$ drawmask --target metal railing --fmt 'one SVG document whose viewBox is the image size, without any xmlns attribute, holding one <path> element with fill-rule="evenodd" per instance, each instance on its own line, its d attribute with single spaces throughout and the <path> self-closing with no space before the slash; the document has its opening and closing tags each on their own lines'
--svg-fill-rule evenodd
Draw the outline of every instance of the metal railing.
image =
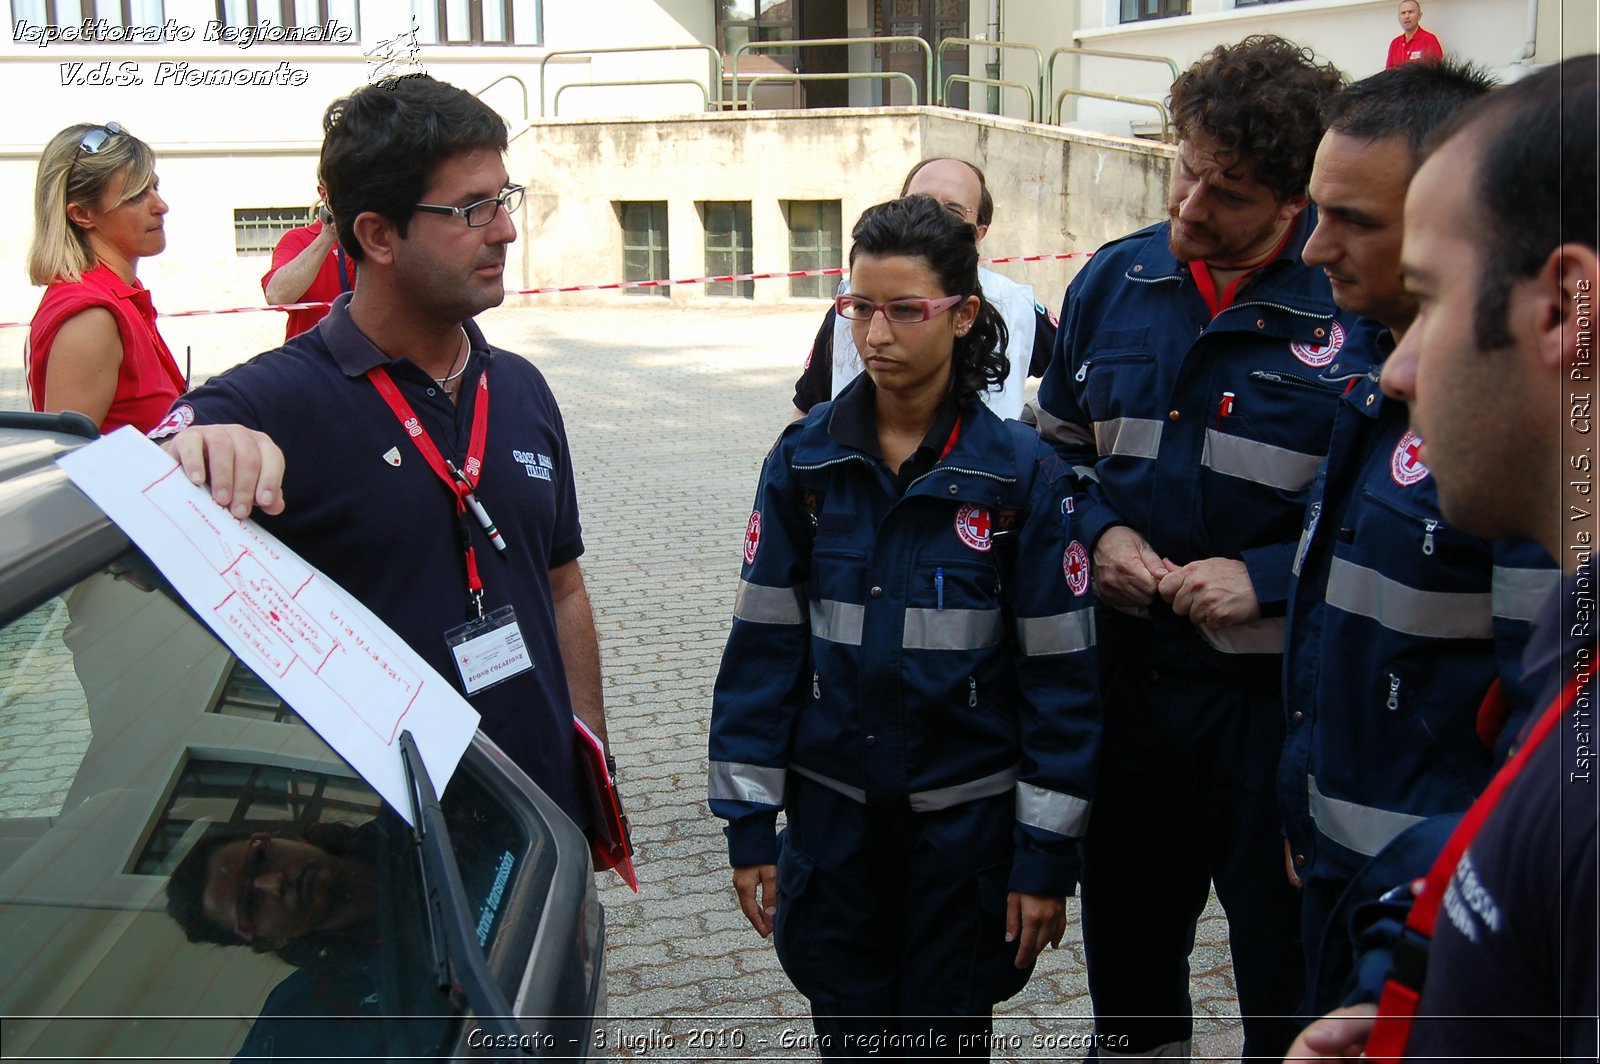
<svg viewBox="0 0 1600 1064">
<path fill-rule="evenodd" d="M 948 86 L 954 78 L 965 82 L 1006 87 L 1019 87 L 1028 92 L 1030 103 L 1030 120 L 1044 122 L 1049 118 L 1040 111 L 1048 96 L 1048 86 L 1045 75 L 1045 61 L 1038 47 L 1026 43 L 963 37 L 949 37 L 941 40 L 936 51 L 936 66 L 941 92 L 934 102 L 948 105 Z M 1025 83 L 964 75 L 952 75 L 947 78 L 943 72 L 943 57 L 946 50 L 953 46 L 1020 50 L 1033 53 L 1035 61 L 1036 91 L 1028 90 Z"/>
<path fill-rule="evenodd" d="M 484 94 L 502 82 L 508 81 L 513 82 L 521 89 L 522 101 L 522 119 L 525 124 L 530 119 L 528 88 L 525 82 L 518 76 L 514 74 L 503 74 L 472 94 L 476 97 L 482 98 Z"/>
<path fill-rule="evenodd" d="M 902 71 L 867 71 L 861 72 L 817 73 L 782 73 L 774 72 L 750 76 L 747 81 L 748 87 L 745 109 L 752 110 L 755 86 L 763 82 L 816 81 L 861 79 L 878 80 L 903 79 L 910 89 L 913 107 L 919 104 L 919 95 L 915 81 L 910 75 Z"/>
<path fill-rule="evenodd" d="M 994 87 L 1019 89 L 1025 93 L 1028 101 L 1030 121 L 1038 121 L 1036 100 L 1033 88 L 1021 82 L 960 74 L 952 74 L 945 77 L 941 90 L 942 94 L 941 98 L 945 106 L 949 106 L 950 86 L 955 83 L 980 84 Z"/>
<path fill-rule="evenodd" d="M 704 51 L 710 56 L 710 87 L 706 93 L 707 109 L 721 110 L 722 106 L 723 65 L 720 52 L 711 45 L 696 43 L 688 44 L 624 46 L 550 51 L 541 58 L 539 66 L 539 86 L 540 116 L 545 118 L 546 84 L 546 67 L 549 61 L 558 56 L 590 56 L 604 54 L 667 52 L 674 51 Z M 653 81 L 621 82 L 571 82 L 572 85 L 588 84 L 610 86 L 621 84 L 676 84 L 690 79 L 680 79 L 665 82 Z"/>
<path fill-rule="evenodd" d="M 795 48 L 826 46 L 852 46 L 903 43 L 914 44 L 924 52 L 925 82 L 931 93 L 937 93 L 937 84 L 934 77 L 933 49 L 926 40 L 917 36 L 876 36 L 777 41 L 753 41 L 742 44 L 733 53 L 727 71 L 732 81 L 734 102 L 737 107 L 740 57 L 746 52 L 759 52 Z M 910 79 L 902 72 L 865 71 L 861 72 L 846 72 L 853 76 L 882 73 L 900 73 Z M 757 76 L 767 80 L 781 80 L 785 75 L 771 73 Z M 809 77 L 824 80 L 813 75 L 788 74 L 787 78 L 798 79 Z M 843 80 L 837 75 L 832 75 L 829 80 Z"/>
<path fill-rule="evenodd" d="M 1139 62 L 1159 63 L 1167 67 L 1171 75 L 1168 85 L 1179 76 L 1180 70 L 1176 62 L 1170 58 L 1146 54 L 1077 47 L 1058 47 L 1051 52 L 1044 66 L 1045 97 L 1054 99 L 1054 111 L 1041 120 L 1058 125 L 1060 121 L 1060 103 L 1065 95 L 1088 96 L 1095 98 L 1116 98 L 1094 93 L 1089 90 L 1079 90 L 1063 93 L 1055 91 L 1055 60 L 1062 55 L 1074 55 Z M 1148 104 L 1152 101 L 1141 101 L 1132 97 L 1117 99 L 1121 102 Z M 1166 115 L 1165 108 L 1161 107 L 1162 115 Z"/>
<path fill-rule="evenodd" d="M 708 84 L 692 78 L 567 82 L 559 87 L 549 104 L 557 118 L 561 94 L 572 87 L 615 88 L 650 85 L 692 85 L 700 88 L 705 110 L 751 109 L 758 83 L 852 80 L 905 81 L 910 87 L 913 106 L 922 102 L 915 78 L 905 71 L 854 71 L 809 73 L 774 71 L 740 75 L 740 62 L 745 54 L 822 47 L 907 44 L 921 50 L 930 105 L 948 105 L 953 84 L 984 85 L 996 90 L 1013 89 L 1026 94 L 1029 121 L 1060 125 L 1066 97 L 1087 97 L 1155 110 L 1162 121 L 1162 140 L 1170 142 L 1170 116 L 1161 102 L 1139 97 L 1071 87 L 1056 89 L 1056 59 L 1069 55 L 1125 61 L 1161 64 L 1175 81 L 1180 72 L 1177 62 L 1163 56 L 1080 47 L 1057 47 L 1046 58 L 1037 47 L 1029 43 L 966 37 L 944 37 L 935 48 L 920 36 L 896 35 L 746 42 L 737 47 L 725 65 L 722 54 L 709 44 L 642 45 L 549 51 L 539 61 L 539 115 L 547 114 L 547 63 L 558 57 L 585 57 L 608 54 L 701 51 L 708 55 Z M 1033 53 L 1038 82 L 944 72 L 944 52 L 954 48 L 1006 49 Z M 516 75 L 506 74 L 485 86 L 478 96 L 503 81 L 513 81 L 522 89 L 524 120 L 530 115 L 527 85 Z M 994 110 L 998 111 L 999 94 L 990 94 Z M 725 95 L 725 80 L 731 87 Z"/>
<path fill-rule="evenodd" d="M 1153 108 L 1158 112 L 1162 125 L 1162 143 L 1171 143 L 1170 128 L 1170 117 L 1166 108 L 1162 103 L 1141 98 L 1081 89 L 1066 88 L 1059 91 L 1054 98 L 1054 105 L 1058 118 L 1054 124 L 1059 124 L 1059 114 L 1062 101 L 1069 95 L 1099 99 L 1135 106 Z"/>
</svg>

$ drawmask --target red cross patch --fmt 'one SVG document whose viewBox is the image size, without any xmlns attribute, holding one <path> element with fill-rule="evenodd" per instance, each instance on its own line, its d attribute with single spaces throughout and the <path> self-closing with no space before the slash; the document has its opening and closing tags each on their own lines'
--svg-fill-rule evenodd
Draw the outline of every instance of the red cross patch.
<svg viewBox="0 0 1600 1064">
<path fill-rule="evenodd" d="M 755 559 L 759 545 L 761 530 L 761 516 L 759 510 L 753 511 L 748 521 L 744 542 L 744 559 L 746 564 L 751 564 Z"/>
<path fill-rule="evenodd" d="M 1342 327 L 1336 320 L 1330 324 L 1326 345 L 1315 345 L 1291 342 L 1289 346 L 1292 354 L 1303 363 L 1314 368 L 1320 368 L 1329 364 L 1341 349 L 1346 337 Z"/>
<path fill-rule="evenodd" d="M 958 511 L 955 518 L 955 530 L 962 543 L 975 551 L 988 552 L 991 548 L 991 517 L 989 511 L 984 507 L 965 504 Z"/>
<path fill-rule="evenodd" d="M 1418 483 L 1429 475 L 1430 471 L 1418 456 L 1423 442 L 1414 431 L 1408 429 L 1398 442 L 1391 458 L 1391 473 L 1395 482 L 1404 488 Z"/>
<path fill-rule="evenodd" d="M 183 404 L 174 409 L 158 424 L 148 433 L 148 437 L 153 440 L 161 440 L 190 426 L 194 419 L 194 412 L 192 407 L 187 404 Z"/>
<path fill-rule="evenodd" d="M 1086 550 L 1080 542 L 1073 540 L 1064 551 L 1063 566 L 1065 577 L 1070 589 L 1075 596 L 1081 597 L 1088 592 L 1090 581 L 1090 561 Z"/>
</svg>

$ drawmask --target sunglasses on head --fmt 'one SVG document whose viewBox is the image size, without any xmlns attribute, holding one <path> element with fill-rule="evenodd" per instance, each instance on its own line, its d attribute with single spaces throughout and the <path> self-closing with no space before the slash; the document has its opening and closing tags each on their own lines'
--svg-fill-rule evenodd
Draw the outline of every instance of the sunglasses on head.
<svg viewBox="0 0 1600 1064">
<path fill-rule="evenodd" d="M 123 135 L 126 131 L 118 122 L 113 121 L 91 128 L 80 140 L 78 149 L 81 154 L 98 155 L 114 136 Z M 67 174 L 67 184 L 70 188 L 71 177 L 76 164 L 76 155 L 69 168 Z"/>
<path fill-rule="evenodd" d="M 93 155 L 99 153 L 113 136 L 122 135 L 127 131 L 116 121 L 112 121 L 100 126 L 95 127 L 85 133 L 79 144 L 79 149 L 82 153 Z"/>
</svg>

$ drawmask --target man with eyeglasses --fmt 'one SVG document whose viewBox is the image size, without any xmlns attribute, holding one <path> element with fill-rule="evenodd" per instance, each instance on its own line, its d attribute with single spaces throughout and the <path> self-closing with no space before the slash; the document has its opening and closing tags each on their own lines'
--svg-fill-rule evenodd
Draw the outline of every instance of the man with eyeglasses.
<svg viewBox="0 0 1600 1064">
<path fill-rule="evenodd" d="M 571 460 L 560 411 L 542 375 L 526 360 L 488 344 L 472 318 L 503 301 L 506 249 L 517 236 L 512 217 L 523 197 L 505 169 L 506 124 L 475 96 L 424 75 L 371 84 L 329 106 L 319 170 L 342 248 L 360 268 L 360 285 L 338 299 L 317 327 L 185 395 L 154 432 L 197 484 L 209 481 L 214 499 L 240 518 L 257 509 L 262 524 L 357 596 L 442 675 L 454 679 L 482 717 L 481 728 L 579 823 L 590 827 L 574 761 L 574 713 L 604 742 L 606 734 L 594 622 L 577 559 L 583 550 Z"/>
<path fill-rule="evenodd" d="M 985 296 L 1003 315 L 1008 325 L 1010 372 L 1003 389 L 983 393 L 983 402 L 1004 419 L 1020 417 L 1023 404 L 1023 390 L 1027 377 L 1041 377 L 1048 365 L 1055 341 L 1056 322 L 1036 300 L 1031 287 L 979 266 L 980 283 Z M 980 245 L 993 219 L 993 201 L 980 168 L 964 160 L 938 157 L 921 160 L 908 172 L 899 195 L 929 195 L 940 201 L 950 212 L 975 226 Z M 847 320 L 830 307 L 817 334 L 800 378 L 796 382 L 793 417 L 801 417 L 817 404 L 837 396 L 863 369 Z M 848 294 L 848 282 L 840 285 L 839 295 Z"/>
</svg>

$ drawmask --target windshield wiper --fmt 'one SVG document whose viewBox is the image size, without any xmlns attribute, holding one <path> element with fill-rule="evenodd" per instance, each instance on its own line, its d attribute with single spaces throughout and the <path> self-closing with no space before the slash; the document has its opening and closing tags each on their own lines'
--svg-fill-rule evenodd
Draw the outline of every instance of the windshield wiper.
<svg viewBox="0 0 1600 1064">
<path fill-rule="evenodd" d="M 503 1036 L 485 1040 L 485 1044 L 525 1047 L 538 1041 L 522 1028 L 498 983 L 494 979 L 473 928 L 466 896 L 440 804 L 412 732 L 404 729 L 399 738 L 420 852 L 424 905 L 433 952 L 437 985 L 446 994 L 457 985 L 488 1034 Z M 519 1059 L 534 1055 L 525 1048 L 523 1053 L 497 1059 Z"/>
</svg>

